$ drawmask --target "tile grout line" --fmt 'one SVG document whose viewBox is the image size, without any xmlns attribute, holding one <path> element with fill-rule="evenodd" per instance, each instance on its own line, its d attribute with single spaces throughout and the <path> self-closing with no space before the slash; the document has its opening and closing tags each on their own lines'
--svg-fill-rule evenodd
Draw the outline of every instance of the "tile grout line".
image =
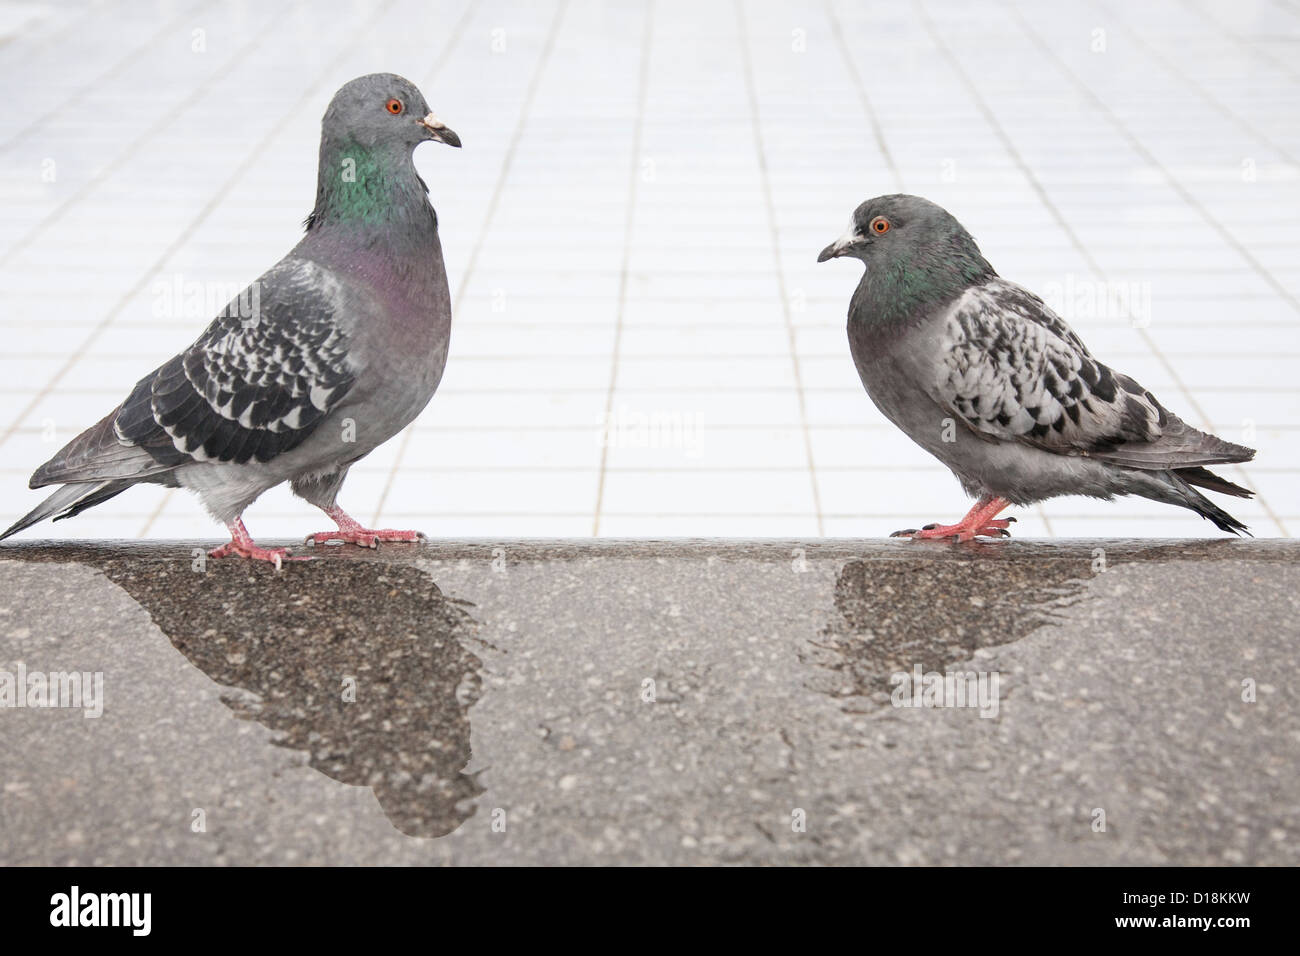
<svg viewBox="0 0 1300 956">
<path fill-rule="evenodd" d="M 1003 6 L 1010 9 L 1021 30 L 1034 44 L 1075 86 L 1129 143 L 1140 156 L 1162 175 L 1187 206 L 1195 210 L 1228 245 L 1236 251 L 1299 312 L 1300 303 L 1236 239 L 1165 167 L 1107 105 L 1055 52 L 1024 17 L 1016 4 L 1010 0 L 1002 0 Z M 1156 343 L 1146 328 L 1137 328 L 1138 335 L 1147 343 L 1206 427 L 1210 427 L 1212 420 Z M 1077 237 L 1057 208 L 1046 199 L 1046 194 L 1026 165 L 1024 168 L 1048 203 L 1049 207 L 1077 244 L 1080 252 L 1100 277 L 1106 276 L 1090 253 Z M 1255 498 L 1283 535 L 1288 535 L 1287 529 L 1263 495 L 1256 491 Z M 1249 485 L 1249 477 L 1239 463 L 1230 467 Z M 948 55 L 955 64 L 955 57 L 948 50 Z M 919 4 L 924 0 L 913 0 Z"/>
<path fill-rule="evenodd" d="M 1285 148 L 1272 141 L 1267 135 L 1256 129 L 1253 123 L 1214 96 L 1202 85 L 1185 72 L 1177 61 L 1160 50 L 1142 36 L 1140 30 L 1121 17 L 1103 0 L 1092 0 L 1094 6 L 1120 25 L 1137 43 L 1144 50 L 1172 76 L 1189 89 L 1193 90 L 1220 113 L 1281 157 L 1292 166 L 1300 167 L 1300 162 Z"/>
<path fill-rule="evenodd" d="M 103 72 L 96 74 L 93 79 L 74 90 L 67 93 L 66 99 L 71 102 L 77 102 L 81 96 L 94 91 L 106 80 L 130 65 L 137 62 L 139 53 L 154 44 L 162 37 L 186 19 L 194 17 L 211 6 L 214 0 L 205 0 L 205 2 L 197 2 L 182 14 L 170 20 L 142 43 L 132 48 L 126 56 L 108 66 Z M 0 145 L 0 152 L 8 151 L 33 132 L 52 119 L 62 115 L 56 112 L 43 114 L 23 128 L 14 133 Z"/>
<path fill-rule="evenodd" d="M 99 6 L 103 9 L 98 0 L 92 0 L 77 11 L 76 17 L 57 28 L 53 28 L 43 36 L 38 36 L 32 41 L 33 45 L 24 47 L 14 59 L 14 65 L 20 64 L 41 52 L 57 40 L 62 40 L 66 35 L 76 32 L 77 29 L 82 28 L 88 15 L 94 7 Z M 125 3 L 119 2 L 118 7 L 122 7 Z"/>
<path fill-rule="evenodd" d="M 893 176 L 896 189 L 900 192 L 905 192 L 905 183 L 900 169 L 888 146 L 881 123 L 847 45 L 843 28 L 834 9 L 834 0 L 824 0 L 825 13 L 829 21 L 842 59 L 852 79 L 862 107 L 870 123 L 877 146 Z"/>
<path fill-rule="evenodd" d="M 609 383 L 606 393 L 601 450 L 592 527 L 593 538 L 599 536 L 608 466 L 610 435 L 609 431 L 617 385 L 628 290 L 636 205 L 639 195 L 638 182 L 649 81 L 654 24 L 654 0 L 649 0 L 644 23 L 638 86 L 637 118 L 632 143 L 627 201 L 614 338 L 612 346 Z"/>
<path fill-rule="evenodd" d="M 89 334 L 46 384 L 36 391 L 31 400 L 0 435 L 1 444 L 17 432 L 20 424 L 70 371 L 128 303 L 147 283 L 154 274 L 180 246 L 201 220 L 215 208 L 217 202 L 215 198 L 204 207 L 199 216 L 155 261 L 129 290 L 123 294 L 102 319 L 95 323 Z M 231 57 L 229 63 L 198 86 L 198 92 L 203 93 L 227 71 L 237 65 L 243 52 L 260 44 L 268 34 L 264 31 L 262 35 L 252 40 Z M 141 135 L 123 156 L 133 154 L 148 136 L 152 136 L 157 129 Z M 92 189 L 104 179 L 100 176 L 88 181 L 74 198 Z M 280 15 L 286 14 L 293 8 L 286 6 Z M 29 241 L 29 237 L 20 242 L 18 249 Z M 0 255 L 0 262 L 6 257 Z"/>
<path fill-rule="evenodd" d="M 553 387 L 535 385 L 515 387 L 503 386 L 449 388 L 440 394 L 465 398 L 495 395 L 550 395 L 570 397 L 607 394 L 607 385 Z M 678 390 L 678 394 L 706 393 L 712 395 L 762 395 L 776 397 L 788 393 L 789 387 L 756 385 L 717 385 L 709 388 L 696 387 Z M 1300 389 L 1240 386 L 1211 389 L 1215 394 L 1234 395 L 1275 395 L 1296 396 Z M 805 392 L 817 395 L 860 395 L 863 387 L 856 383 L 852 385 L 805 386 Z M 103 397 L 121 394 L 120 390 L 67 388 L 58 390 L 60 395 L 70 395 Z M 626 393 L 662 394 L 662 388 L 652 385 L 626 386 Z M 23 426 L 14 430 L 14 435 L 33 434 L 42 430 L 36 426 Z M 0 395 L 26 395 L 27 389 L 0 389 Z M 761 358 L 765 362 L 785 362 L 788 356 L 780 355 Z M 1145 357 L 1129 353 L 1110 353 L 1124 358 Z M 874 426 L 867 420 L 863 420 L 861 427 L 887 427 L 883 424 Z M 684 361 L 680 356 L 667 356 L 664 361 Z M 830 357 L 836 362 L 842 361 L 842 353 Z M 565 362 L 565 357 L 543 356 Z M 1295 357 L 1279 356 L 1288 359 Z"/>
<path fill-rule="evenodd" d="M 666 324 L 659 322 L 636 321 L 625 323 L 624 329 L 653 331 L 667 329 L 733 330 L 753 327 L 743 322 L 711 321 Z M 495 333 L 504 330 L 549 331 L 557 327 L 542 319 L 511 321 L 485 321 L 480 319 L 469 326 L 475 330 Z M 120 328 L 124 331 L 140 333 L 174 329 L 174 324 L 166 320 L 148 321 L 136 320 Z M 1243 321 L 1234 324 L 1238 328 L 1298 330 L 1300 323 L 1292 321 Z M 71 331 L 92 329 L 94 321 L 71 321 L 50 319 L 46 325 Z M 28 359 L 57 359 L 67 353 L 40 350 L 27 352 L 9 352 L 7 358 L 20 357 Z M 819 322 L 802 322 L 796 327 L 802 332 L 827 332 L 839 330 L 839 323 Z M 591 329 L 608 328 L 608 323 L 600 320 L 578 320 L 559 324 L 563 329 Z M 1213 327 L 1213 322 L 1185 322 L 1174 320 L 1164 323 L 1164 327 L 1202 329 Z M 480 353 L 471 357 L 479 359 L 489 358 L 524 359 L 532 356 L 516 353 Z M 0 319 L 0 328 L 22 329 L 31 325 L 28 319 Z M 1128 322 L 1095 322 L 1093 328 L 1115 330 L 1132 328 Z M 809 296 L 808 301 L 830 306 L 838 302 L 840 297 L 836 296 Z M 574 357 L 598 358 L 601 354 L 592 352 L 550 353 L 565 354 Z M 1300 357 L 1300 351 L 1269 353 L 1285 357 Z M 135 353 L 123 351 L 107 355 L 125 358 Z M 781 322 L 770 322 L 770 331 L 784 328 Z M 765 300 L 760 298 L 735 300 L 760 304 Z M 1239 354 L 1243 357 L 1259 355 L 1253 351 Z M 1266 300 L 1272 301 L 1277 297 L 1269 295 Z M 747 355 L 762 353 L 741 353 Z"/>
<path fill-rule="evenodd" d="M 755 150 L 769 226 L 774 269 L 786 330 L 793 377 L 797 397 L 818 537 L 824 535 L 824 524 L 811 436 L 809 429 L 807 407 L 797 349 L 797 341 L 781 257 L 778 227 L 770 177 L 763 143 L 758 101 L 743 0 L 735 0 L 734 9 L 737 26 L 737 33 L 743 64 Z"/>
<path fill-rule="evenodd" d="M 1291 69 L 1289 63 L 1274 56 L 1269 49 L 1252 43 L 1234 31 L 1231 27 L 1216 16 L 1210 13 L 1193 0 L 1182 0 L 1184 6 L 1255 56 L 1262 56 L 1281 72 L 1287 74 L 1293 80 L 1300 79 L 1300 75 Z"/>
<path fill-rule="evenodd" d="M 685 517 L 705 519 L 724 519 L 773 517 L 806 521 L 807 510 L 783 511 L 700 511 L 696 512 L 659 510 L 655 511 L 608 511 L 606 517 Z M 442 511 L 403 511 L 403 515 L 425 517 L 452 518 L 479 517 L 508 517 L 521 519 L 544 520 L 557 517 L 569 519 L 587 519 L 590 513 L 585 509 L 547 512 L 455 509 Z M 856 521 L 864 519 L 899 519 L 896 512 L 827 511 L 826 518 L 835 521 Z M 1135 513 L 1125 520 L 1146 521 L 1177 524 L 1184 520 L 1177 515 L 1166 510 Z M 1071 521 L 1095 521 L 1100 519 L 1096 513 L 1078 512 L 1067 512 L 1058 515 L 1059 519 Z M 263 519 L 300 520 L 300 511 L 264 511 Z M 142 515 L 135 512 L 120 512 L 118 518 L 137 518 Z M 854 537 L 885 539 L 884 535 L 858 535 Z M 770 536 L 759 534 L 754 537 Z M 484 538 L 491 541 L 491 535 Z"/>
<path fill-rule="evenodd" d="M 748 352 L 736 354 L 697 352 L 687 355 L 669 352 L 645 352 L 626 357 L 626 361 L 647 363 L 686 362 L 750 364 L 781 361 L 788 357 L 784 351 L 775 352 Z M 460 363 L 506 363 L 535 362 L 538 357 L 584 365 L 603 364 L 603 357 L 589 353 L 559 353 L 541 352 L 534 355 L 506 354 L 499 355 L 479 353 L 461 356 Z M 1262 355 L 1257 352 L 1236 352 L 1225 350 L 1208 354 L 1196 351 L 1167 351 L 1166 356 L 1187 359 L 1230 358 L 1269 361 L 1300 359 L 1300 352 L 1280 351 Z M 1297 386 L 1266 385 L 1216 386 L 1214 390 L 1293 393 L 1300 390 Z M 829 351 L 804 351 L 801 360 L 815 362 L 838 361 L 844 357 L 841 350 Z M 4 360 L 51 361 L 63 357 L 55 353 L 9 353 Z M 547 386 L 548 390 L 567 392 L 608 392 L 607 385 L 567 385 L 557 388 Z M 477 387 L 455 386 L 447 393 L 474 393 L 517 390 L 515 386 Z M 136 360 L 136 353 L 124 352 L 99 352 L 99 358 L 106 363 Z M 1107 354 L 1129 358 L 1150 357 L 1145 350 L 1113 349 Z M 748 390 L 777 391 L 780 387 L 757 385 L 719 386 L 720 390 Z M 29 394 L 30 388 L 0 385 L 0 394 Z M 810 386 L 808 391 L 845 391 L 849 386 L 828 385 Z M 66 389 L 62 392 L 100 393 L 111 389 L 96 387 Z M 543 386 L 523 386 L 518 390 L 537 391 Z M 839 331 L 838 327 L 819 329 L 825 332 Z M 576 331 L 590 326 L 573 326 Z M 651 386 L 630 386 L 644 390 Z"/>
<path fill-rule="evenodd" d="M 273 27 L 293 11 L 293 7 L 286 2 L 278 12 L 261 25 L 260 31 L 236 51 L 224 63 L 149 127 L 137 135 L 130 145 L 106 165 L 96 170 L 69 196 L 42 219 L 36 223 L 0 254 L 0 266 L 4 266 L 17 257 L 42 233 L 59 220 L 113 173 L 127 163 L 143 145 L 181 116 L 214 85 L 240 66 L 247 54 L 263 44 L 269 36 Z"/>
<path fill-rule="evenodd" d="M 590 473 L 593 469 L 590 463 L 572 464 L 510 465 L 484 461 L 479 463 L 424 465 L 409 466 L 404 470 L 410 473 L 444 474 L 509 472 L 524 473 L 534 472 L 551 473 Z M 764 464 L 742 465 L 711 465 L 631 465 L 610 467 L 612 473 L 645 474 L 676 474 L 768 473 L 797 474 L 803 471 L 802 465 L 778 465 Z M 851 465 L 819 465 L 819 471 L 833 473 L 891 473 L 933 471 L 931 461 L 914 464 L 885 465 L 873 464 Z M 387 468 L 365 466 L 352 468 L 352 474 L 374 475 L 387 474 Z M 1295 468 L 1283 466 L 1256 469 L 1263 474 L 1290 475 L 1296 472 Z M 0 467 L 0 474 L 21 476 L 27 474 L 27 470 L 14 467 Z M 569 430 L 581 432 L 586 426 L 576 426 Z M 794 427 L 782 430 L 795 431 Z"/>
<path fill-rule="evenodd" d="M 471 278 L 475 270 L 481 250 L 497 209 L 525 128 L 527 124 L 540 79 L 549 63 L 561 23 L 567 10 L 568 0 L 558 0 L 548 33 L 538 57 L 519 116 L 508 147 L 479 233 L 475 240 L 452 305 L 453 325 Z M 373 525 L 378 526 L 381 513 L 393 486 L 397 472 L 415 431 L 413 422 L 408 425 L 399 439 L 398 449 L 386 483 L 375 505 Z"/>
</svg>

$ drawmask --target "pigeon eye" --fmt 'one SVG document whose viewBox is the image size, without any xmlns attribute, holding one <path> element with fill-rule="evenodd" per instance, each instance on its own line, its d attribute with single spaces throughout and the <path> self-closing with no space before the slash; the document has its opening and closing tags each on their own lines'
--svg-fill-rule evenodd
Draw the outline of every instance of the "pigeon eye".
<svg viewBox="0 0 1300 956">
<path fill-rule="evenodd" d="M 386 106 L 387 111 L 394 115 L 400 115 L 404 110 L 404 105 L 398 98 L 392 98 L 387 101 Z"/>
<path fill-rule="evenodd" d="M 869 227 L 874 234 L 881 235 L 887 233 L 893 227 L 888 218 L 881 216 L 877 216 L 870 222 Z"/>
</svg>

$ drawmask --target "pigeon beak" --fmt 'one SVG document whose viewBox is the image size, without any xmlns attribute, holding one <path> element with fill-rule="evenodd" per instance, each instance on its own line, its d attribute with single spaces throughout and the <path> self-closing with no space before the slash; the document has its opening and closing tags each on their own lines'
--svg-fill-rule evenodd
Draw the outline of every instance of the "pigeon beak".
<svg viewBox="0 0 1300 956">
<path fill-rule="evenodd" d="M 457 148 L 461 147 L 461 141 L 457 134 L 444 124 L 432 111 L 416 122 L 428 131 L 432 139 Z"/>
<path fill-rule="evenodd" d="M 816 260 L 820 263 L 830 259 L 846 255 L 852 247 L 863 241 L 864 237 L 860 236 L 851 229 L 823 249 Z"/>
<path fill-rule="evenodd" d="M 837 241 L 824 248 L 819 254 L 817 258 L 818 263 L 827 261 L 840 255 L 840 248 Z"/>
</svg>

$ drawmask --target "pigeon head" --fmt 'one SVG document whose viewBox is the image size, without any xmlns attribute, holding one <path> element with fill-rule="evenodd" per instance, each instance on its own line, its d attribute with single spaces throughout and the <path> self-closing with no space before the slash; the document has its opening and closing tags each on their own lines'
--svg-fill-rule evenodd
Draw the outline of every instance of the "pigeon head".
<svg viewBox="0 0 1300 956">
<path fill-rule="evenodd" d="M 920 197 L 896 193 L 869 199 L 857 207 L 844 234 L 821 251 L 818 262 L 845 256 L 861 259 L 870 268 L 908 262 L 936 248 L 964 249 L 978 256 L 979 250 L 972 238 L 955 218 L 940 206 Z"/>
<path fill-rule="evenodd" d="M 323 116 L 316 204 L 305 223 L 309 234 L 323 226 L 388 230 L 396 234 L 412 230 L 427 237 L 431 228 L 436 231 L 436 218 L 428 203 L 426 187 L 414 168 L 413 152 L 421 142 L 436 141 L 460 148 L 461 140 L 429 108 L 421 92 L 409 81 L 395 74 L 379 73 L 355 78 L 336 92 Z"/>
<path fill-rule="evenodd" d="M 913 312 L 932 302 L 942 301 L 997 273 L 983 257 L 973 238 L 951 214 L 936 204 L 917 196 L 895 194 L 871 198 L 857 207 L 844 234 L 825 248 L 818 256 L 819 263 L 838 257 L 856 257 L 867 267 L 861 285 L 874 306 L 873 313 L 879 315 Z"/>
<path fill-rule="evenodd" d="M 322 141 L 353 143 L 368 149 L 390 148 L 410 152 L 420 143 L 432 140 L 456 147 L 462 146 L 459 137 L 432 112 L 418 88 L 405 78 L 390 73 L 376 73 L 354 79 L 338 90 L 327 108 L 322 123 Z"/>
</svg>

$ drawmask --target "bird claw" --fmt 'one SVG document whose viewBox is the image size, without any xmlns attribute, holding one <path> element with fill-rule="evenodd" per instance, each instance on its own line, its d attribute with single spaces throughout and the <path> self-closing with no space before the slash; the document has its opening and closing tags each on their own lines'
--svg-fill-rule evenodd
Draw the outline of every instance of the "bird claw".
<svg viewBox="0 0 1300 956">
<path fill-rule="evenodd" d="M 306 545 L 310 547 L 334 541 L 344 544 L 351 543 L 371 549 L 377 549 L 380 541 L 408 542 L 412 543 L 428 540 L 422 532 L 387 529 L 369 529 L 357 527 L 313 534 L 305 538 Z"/>
<path fill-rule="evenodd" d="M 903 537 L 915 540 L 930 540 L 948 538 L 956 538 L 961 541 L 963 534 L 969 534 L 969 530 L 959 526 L 943 526 L 936 523 L 930 523 L 919 529 L 906 529 L 892 533 L 889 537 Z"/>
<path fill-rule="evenodd" d="M 999 519 L 988 519 L 979 527 L 962 524 L 946 526 L 931 522 L 920 529 L 907 529 L 894 532 L 889 537 L 900 537 L 915 540 L 930 540 L 951 539 L 959 542 L 970 541 L 977 537 L 1006 538 L 1012 537 L 1008 526 L 1017 520 L 1013 517 Z"/>
<path fill-rule="evenodd" d="M 998 537 L 1011 537 L 1009 525 L 1017 521 L 1013 516 L 1001 519 L 992 519 L 987 521 L 976 533 L 981 536 Z"/>
<path fill-rule="evenodd" d="M 265 561 L 273 565 L 277 571 L 282 570 L 283 562 L 288 561 L 307 561 L 313 559 L 303 556 L 294 557 L 288 548 L 263 548 L 253 544 L 246 545 L 231 541 L 209 552 L 209 557 L 216 559 L 227 557 L 233 554 L 249 559 Z"/>
</svg>

